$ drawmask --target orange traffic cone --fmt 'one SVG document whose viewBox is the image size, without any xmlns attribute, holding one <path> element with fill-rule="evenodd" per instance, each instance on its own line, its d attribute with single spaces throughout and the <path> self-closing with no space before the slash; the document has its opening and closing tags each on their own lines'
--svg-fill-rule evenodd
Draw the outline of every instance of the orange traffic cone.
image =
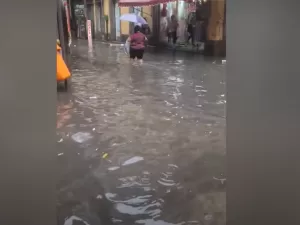
<svg viewBox="0 0 300 225">
<path fill-rule="evenodd" d="M 61 48 L 58 44 L 57 47 L 57 81 L 64 81 L 68 79 L 71 75 L 71 74 L 60 52 Z"/>
</svg>

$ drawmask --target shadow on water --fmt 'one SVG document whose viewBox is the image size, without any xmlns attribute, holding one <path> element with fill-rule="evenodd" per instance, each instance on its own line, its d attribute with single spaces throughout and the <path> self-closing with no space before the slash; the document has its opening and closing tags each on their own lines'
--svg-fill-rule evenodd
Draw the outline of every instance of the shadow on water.
<svg viewBox="0 0 300 225">
<path fill-rule="evenodd" d="M 58 177 L 57 187 L 59 224 L 63 225 L 82 224 L 86 225 L 113 224 L 131 225 L 136 224 L 154 225 L 195 224 L 225 225 L 225 202 L 226 176 L 225 159 L 225 99 L 224 66 L 199 56 L 167 53 L 146 53 L 143 66 L 129 64 L 127 57 L 119 47 L 110 47 L 100 44 L 95 44 L 94 54 L 89 56 L 85 42 L 79 42 L 73 49 L 72 84 L 68 92 L 58 92 L 57 117 L 57 137 Z"/>
</svg>

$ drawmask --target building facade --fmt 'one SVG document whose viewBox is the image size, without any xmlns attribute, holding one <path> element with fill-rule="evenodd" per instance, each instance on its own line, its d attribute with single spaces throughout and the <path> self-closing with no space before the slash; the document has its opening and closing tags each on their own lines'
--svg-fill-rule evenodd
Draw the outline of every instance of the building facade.
<svg viewBox="0 0 300 225">
<path fill-rule="evenodd" d="M 62 48 L 61 52 L 64 59 L 67 65 L 69 66 L 70 62 L 70 48 L 68 44 L 70 39 L 70 35 L 68 27 L 68 18 L 66 8 L 64 4 L 64 1 L 60 0 L 57 0 L 57 38 L 60 42 L 60 44 Z"/>
<path fill-rule="evenodd" d="M 69 0 L 73 34 L 74 35 L 80 38 L 87 38 L 85 34 L 86 33 L 86 29 L 85 25 L 86 19 L 91 20 L 93 29 L 93 37 L 97 39 L 103 40 L 107 39 L 111 41 L 123 41 L 131 32 L 134 26 L 128 22 L 122 21 L 119 19 L 122 14 L 129 13 L 135 13 L 142 16 L 146 18 L 148 22 L 151 30 L 152 26 L 152 6 L 141 6 L 143 7 L 135 6 L 125 6 L 119 7 L 118 0 Z"/>
<path fill-rule="evenodd" d="M 222 56 L 226 55 L 225 48 L 226 37 L 225 32 L 226 23 L 225 18 L 225 0 L 136 0 L 67 0 L 70 1 L 71 18 L 73 26 L 76 26 L 76 33 L 81 37 L 86 38 L 84 29 L 85 25 L 84 14 L 86 14 L 87 19 L 91 20 L 93 29 L 93 37 L 100 40 L 117 41 L 125 41 L 126 39 L 133 30 L 133 24 L 125 21 L 120 21 L 120 16 L 127 13 L 135 13 L 146 18 L 151 30 L 151 35 L 150 39 L 153 44 L 167 41 L 166 28 L 172 14 L 176 16 L 179 24 L 178 33 L 178 43 L 187 43 L 188 34 L 187 29 L 189 17 L 193 14 L 196 18 L 195 26 L 197 27 L 195 40 L 204 44 L 204 54 L 209 55 L 218 55 Z"/>
</svg>

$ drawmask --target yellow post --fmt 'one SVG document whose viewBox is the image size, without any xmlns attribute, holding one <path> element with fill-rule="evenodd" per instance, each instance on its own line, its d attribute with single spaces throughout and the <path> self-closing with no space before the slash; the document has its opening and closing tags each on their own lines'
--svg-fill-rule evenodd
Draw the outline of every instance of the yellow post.
<svg viewBox="0 0 300 225">
<path fill-rule="evenodd" d="M 130 34 L 129 29 L 130 31 L 129 27 L 129 23 L 124 21 L 121 21 L 120 27 L 121 29 L 121 34 L 124 35 L 128 35 Z M 120 16 L 124 14 L 129 13 L 129 8 L 127 7 L 121 7 L 120 10 Z"/>
</svg>

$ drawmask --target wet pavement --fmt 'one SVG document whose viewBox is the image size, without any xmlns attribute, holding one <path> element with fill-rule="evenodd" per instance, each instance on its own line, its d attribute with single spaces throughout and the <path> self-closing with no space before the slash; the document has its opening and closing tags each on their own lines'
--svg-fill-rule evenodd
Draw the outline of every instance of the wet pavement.
<svg viewBox="0 0 300 225">
<path fill-rule="evenodd" d="M 130 225 L 136 224 L 155 225 L 221 225 L 226 224 L 226 200 L 225 196 L 226 180 L 225 129 L 225 66 L 211 59 L 204 58 L 200 55 L 163 53 L 146 53 L 144 65 L 132 65 L 121 47 L 117 46 L 112 47 L 99 43 L 94 44 L 94 52 L 89 54 L 85 41 L 75 42 L 72 51 L 72 82 L 67 92 L 59 91 L 57 103 L 57 153 L 58 165 L 57 202 L 59 225 L 107 225 L 111 224 Z"/>
</svg>

